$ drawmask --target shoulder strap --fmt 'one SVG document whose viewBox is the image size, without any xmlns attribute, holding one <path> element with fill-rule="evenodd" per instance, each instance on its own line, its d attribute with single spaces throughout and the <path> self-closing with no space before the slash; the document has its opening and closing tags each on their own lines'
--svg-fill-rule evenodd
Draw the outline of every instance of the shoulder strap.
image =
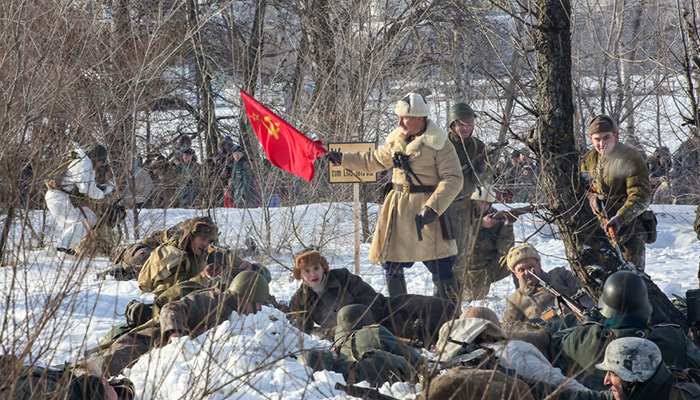
<svg viewBox="0 0 700 400">
<path fill-rule="evenodd" d="M 49 172 L 48 178 L 44 180 L 44 182 L 48 189 L 57 190 L 62 190 L 62 180 L 66 173 L 71 163 L 79 159 L 78 155 L 73 151 L 71 151 L 68 156 L 67 159 L 60 163 L 59 166 L 50 173 Z"/>
</svg>

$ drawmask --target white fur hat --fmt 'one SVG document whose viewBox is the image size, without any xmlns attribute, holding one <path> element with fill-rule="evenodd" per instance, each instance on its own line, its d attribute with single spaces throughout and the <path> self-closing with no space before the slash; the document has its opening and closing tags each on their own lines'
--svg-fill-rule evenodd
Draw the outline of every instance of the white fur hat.
<svg viewBox="0 0 700 400">
<path fill-rule="evenodd" d="M 414 93 L 409 93 L 397 102 L 395 111 L 397 115 L 402 116 L 423 117 L 427 117 L 429 114 L 430 108 L 421 94 Z"/>
<path fill-rule="evenodd" d="M 474 191 L 471 195 L 470 199 L 491 203 L 495 202 L 497 199 L 495 195 L 491 186 L 487 185 L 481 186 L 476 184 Z"/>
</svg>

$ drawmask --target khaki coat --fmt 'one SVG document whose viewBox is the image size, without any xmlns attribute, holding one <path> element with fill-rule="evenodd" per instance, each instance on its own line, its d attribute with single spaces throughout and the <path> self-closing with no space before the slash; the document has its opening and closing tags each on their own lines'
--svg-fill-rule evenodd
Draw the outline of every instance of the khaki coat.
<svg viewBox="0 0 700 400">
<path fill-rule="evenodd" d="M 395 153 L 402 153 L 408 156 L 408 163 L 418 179 L 411 174 L 410 181 L 406 172 L 399 168 L 393 168 L 392 182 L 396 184 L 431 185 L 437 186 L 433 192 L 406 193 L 402 191 L 392 190 L 386 196 L 378 221 L 370 250 L 369 259 L 377 263 L 390 262 L 412 262 L 438 259 L 457 255 L 457 246 L 455 240 L 444 240 L 439 218 L 425 226 L 422 231 L 423 240 L 419 242 L 416 230 L 415 217 L 426 205 L 442 215 L 462 189 L 463 181 L 459 160 L 453 146 L 447 143 L 448 134 L 429 119 L 427 125 L 424 133 L 407 143 L 399 128 L 389 134 L 386 143 L 374 151 L 354 153 L 343 153 L 341 166 L 354 170 L 373 172 L 392 168 L 392 158 Z"/>
<path fill-rule="evenodd" d="M 617 142 L 611 153 L 606 156 L 600 156 L 596 150 L 591 150 L 585 155 L 581 166 L 581 170 L 589 173 L 594 178 L 594 186 L 597 192 L 606 196 L 605 207 L 609 217 L 612 218 L 617 215 L 622 215 L 626 225 L 631 224 L 633 220 L 645 211 L 651 202 L 651 187 L 647 165 L 641 154 L 633 148 L 623 143 Z"/>
<path fill-rule="evenodd" d="M 555 306 L 555 298 L 546 291 L 542 289 L 539 283 L 536 287 L 521 285 L 507 300 L 506 306 L 502 320 L 504 325 L 512 324 L 516 322 L 525 321 L 536 318 L 541 318 L 542 314 L 550 307 Z M 558 267 L 548 272 L 542 272 L 541 278 L 547 282 L 558 291 L 567 296 L 571 297 L 581 288 L 581 284 L 576 280 L 571 272 L 566 267 Z M 584 307 L 590 307 L 594 305 L 592 301 L 587 295 L 579 299 Z"/>
</svg>

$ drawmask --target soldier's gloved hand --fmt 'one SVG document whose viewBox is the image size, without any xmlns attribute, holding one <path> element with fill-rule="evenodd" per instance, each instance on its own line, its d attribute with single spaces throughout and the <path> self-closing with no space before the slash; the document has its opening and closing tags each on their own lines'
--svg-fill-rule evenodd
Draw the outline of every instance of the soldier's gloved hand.
<svg viewBox="0 0 700 400">
<path fill-rule="evenodd" d="M 427 206 L 425 206 L 422 210 L 420 214 L 422 218 L 423 222 L 423 224 L 428 224 L 434 221 L 438 216 L 437 212 L 431 208 Z"/>
<path fill-rule="evenodd" d="M 612 229 L 613 233 L 616 235 L 624 222 L 625 221 L 623 216 L 621 215 L 616 215 L 616 216 L 609 220 L 605 227 L 606 231 L 608 229 Z"/>
<path fill-rule="evenodd" d="M 341 164 L 342 162 L 342 152 L 330 151 L 326 153 L 326 156 L 330 162 L 337 166 Z"/>
<path fill-rule="evenodd" d="M 600 208 L 600 204 L 599 200 L 603 200 L 605 196 L 592 192 L 590 192 L 586 194 L 591 208 L 593 212 L 597 215 L 603 214 L 602 213 L 602 209 Z"/>
</svg>

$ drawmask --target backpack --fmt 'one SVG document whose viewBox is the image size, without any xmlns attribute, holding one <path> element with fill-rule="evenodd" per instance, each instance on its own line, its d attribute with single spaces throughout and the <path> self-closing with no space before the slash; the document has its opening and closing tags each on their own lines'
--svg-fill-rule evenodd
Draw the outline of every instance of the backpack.
<svg viewBox="0 0 700 400">
<path fill-rule="evenodd" d="M 683 399 L 687 398 L 684 393 L 690 394 L 692 399 L 700 397 L 700 370 L 693 368 L 688 368 L 682 369 L 671 367 L 667 367 L 675 377 L 675 381 L 669 394 L 669 400 Z"/>
</svg>

